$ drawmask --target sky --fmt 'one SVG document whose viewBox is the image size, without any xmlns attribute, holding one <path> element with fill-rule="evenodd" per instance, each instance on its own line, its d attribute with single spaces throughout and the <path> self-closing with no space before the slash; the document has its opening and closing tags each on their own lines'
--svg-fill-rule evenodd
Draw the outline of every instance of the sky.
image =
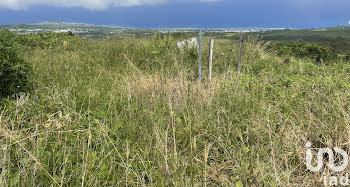
<svg viewBox="0 0 350 187">
<path fill-rule="evenodd" d="M 331 27 L 341 25 L 350 25 L 350 0 L 0 0 L 0 24 L 38 23 L 47 21 L 54 22 L 89 23 L 90 24 L 142 28 L 196 27 L 197 28 L 249 28 L 253 27 L 284 28 L 316 28 Z"/>
</svg>

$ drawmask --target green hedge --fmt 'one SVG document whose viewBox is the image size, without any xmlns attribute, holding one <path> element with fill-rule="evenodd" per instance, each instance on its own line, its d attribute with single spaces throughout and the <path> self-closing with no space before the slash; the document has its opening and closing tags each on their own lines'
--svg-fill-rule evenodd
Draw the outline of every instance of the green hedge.
<svg viewBox="0 0 350 187">
<path fill-rule="evenodd" d="M 296 42 L 290 42 L 286 44 L 278 44 L 273 47 L 277 50 L 278 55 L 283 56 L 293 56 L 297 58 L 307 58 L 312 60 L 317 64 L 323 64 L 330 60 L 334 58 L 335 54 L 330 48 L 321 44 L 306 42 L 302 41 L 298 41 Z"/>
<path fill-rule="evenodd" d="M 19 51 L 19 45 L 16 41 L 16 35 L 10 32 L 5 30 L 0 30 L 0 97 L 2 98 L 16 93 L 28 91 L 29 85 L 29 76 L 31 69 L 30 65 L 27 63 L 18 55 Z"/>
</svg>

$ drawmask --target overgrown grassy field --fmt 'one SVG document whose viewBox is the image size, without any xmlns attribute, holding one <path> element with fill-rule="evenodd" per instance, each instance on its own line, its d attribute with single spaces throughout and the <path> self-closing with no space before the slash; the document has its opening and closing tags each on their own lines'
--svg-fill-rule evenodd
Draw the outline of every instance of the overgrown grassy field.
<svg viewBox="0 0 350 187">
<path fill-rule="evenodd" d="M 242 73 L 236 74 L 238 46 L 236 41 L 215 40 L 213 81 L 207 82 L 208 45 L 204 50 L 204 81 L 197 81 L 197 52 L 193 50 L 178 51 L 175 38 L 158 35 L 150 39 L 116 38 L 105 41 L 100 40 L 78 39 L 58 43 L 56 47 L 31 47 L 23 50 L 22 57 L 32 65 L 34 74 L 30 79 L 34 84 L 34 91 L 3 99 L 0 111 L 0 185 L 5 186 L 238 186 L 319 186 L 323 184 L 320 180 L 323 173 L 329 174 L 327 166 L 319 174 L 308 171 L 305 164 L 306 142 L 311 141 L 315 148 L 338 146 L 348 152 L 350 147 L 350 62 L 335 61 L 324 65 L 316 65 L 312 60 L 291 58 L 288 62 L 267 50 L 267 44 L 252 38 L 247 39 L 244 44 Z"/>
</svg>

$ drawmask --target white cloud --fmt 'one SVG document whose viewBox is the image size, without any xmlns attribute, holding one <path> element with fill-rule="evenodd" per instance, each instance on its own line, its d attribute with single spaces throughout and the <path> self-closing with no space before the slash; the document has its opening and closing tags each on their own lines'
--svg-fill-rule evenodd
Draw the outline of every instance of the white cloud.
<svg viewBox="0 0 350 187">
<path fill-rule="evenodd" d="M 162 3 L 166 2 L 168 0 L 0 0 L 0 8 L 19 9 L 25 9 L 32 6 L 37 5 L 46 5 L 60 7 L 80 7 L 88 9 L 106 9 L 112 7 L 133 6 L 146 5 L 150 5 Z"/>
</svg>

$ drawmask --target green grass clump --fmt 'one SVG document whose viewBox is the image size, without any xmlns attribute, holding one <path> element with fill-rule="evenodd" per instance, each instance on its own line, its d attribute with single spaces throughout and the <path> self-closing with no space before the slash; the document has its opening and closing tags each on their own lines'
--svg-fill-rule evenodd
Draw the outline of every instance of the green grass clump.
<svg viewBox="0 0 350 187">
<path fill-rule="evenodd" d="M 335 146 L 348 150 L 349 132 L 350 64 L 335 62 L 328 65 L 317 65 L 306 59 L 291 58 L 290 63 L 284 63 L 283 59 L 267 51 L 267 44 L 252 38 L 245 42 L 241 75 L 236 73 L 238 47 L 235 41 L 215 40 L 213 81 L 209 82 L 205 79 L 201 82 L 197 81 L 197 65 L 196 51 L 181 51 L 176 48 L 176 38 L 157 36 L 149 39 L 115 38 L 107 41 L 93 40 L 79 40 L 80 44 L 67 51 L 63 45 L 52 48 L 35 48 L 25 51 L 24 57 L 34 68 L 33 80 L 36 84 L 33 93 L 17 95 L 15 100 L 6 100 L 0 111 L 0 184 L 7 186 L 48 186 L 52 185 L 65 186 L 250 186 L 313 186 L 322 185 L 321 174 L 308 172 L 305 165 L 305 144 L 308 140 L 318 147 Z M 203 60 L 207 59 L 209 46 L 205 46 Z M 206 63 L 202 70 L 207 74 Z"/>
</svg>

